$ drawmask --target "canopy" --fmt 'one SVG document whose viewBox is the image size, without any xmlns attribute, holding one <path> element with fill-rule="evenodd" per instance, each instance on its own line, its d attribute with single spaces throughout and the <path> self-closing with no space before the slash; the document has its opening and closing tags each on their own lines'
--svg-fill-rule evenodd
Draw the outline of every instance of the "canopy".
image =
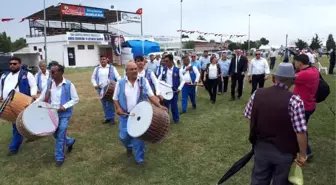
<svg viewBox="0 0 336 185">
<path fill-rule="evenodd" d="M 134 56 L 146 56 L 150 53 L 155 52 L 160 52 L 160 47 L 158 43 L 149 41 L 147 40 L 141 41 L 143 40 L 129 40 L 125 42 L 128 43 L 126 44 L 132 48 L 132 52 Z"/>
</svg>

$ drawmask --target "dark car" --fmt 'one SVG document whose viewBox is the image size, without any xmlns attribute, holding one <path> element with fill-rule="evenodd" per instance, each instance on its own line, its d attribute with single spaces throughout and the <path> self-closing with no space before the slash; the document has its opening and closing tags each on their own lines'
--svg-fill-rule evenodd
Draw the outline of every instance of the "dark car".
<svg viewBox="0 0 336 185">
<path fill-rule="evenodd" d="M 0 77 L 4 72 L 9 71 L 10 71 L 9 62 L 11 58 L 11 56 L 7 55 L 0 55 Z"/>
</svg>

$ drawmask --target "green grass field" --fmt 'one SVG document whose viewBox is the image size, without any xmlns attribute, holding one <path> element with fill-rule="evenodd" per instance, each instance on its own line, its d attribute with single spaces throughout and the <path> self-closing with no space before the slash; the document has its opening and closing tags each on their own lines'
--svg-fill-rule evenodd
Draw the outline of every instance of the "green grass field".
<svg viewBox="0 0 336 185">
<path fill-rule="evenodd" d="M 75 107 L 74 115 L 71 119 L 68 133 L 77 139 L 73 152 L 67 156 L 62 168 L 56 168 L 54 160 L 54 146 L 55 142 L 52 137 L 47 137 L 31 143 L 23 143 L 18 155 L 11 157 L 6 156 L 11 138 L 11 124 L 2 122 L 0 126 L 0 184 L 9 185 L 59 185 L 63 184 L 72 185 L 129 185 L 214 185 L 228 168 L 237 160 L 248 152 L 251 147 L 248 141 L 249 121 L 242 116 L 244 108 L 249 98 L 251 88 L 249 84 L 245 85 L 243 99 L 232 102 L 228 101 L 230 97 L 229 93 L 219 96 L 215 105 L 211 104 L 207 92 L 202 88 L 198 88 L 197 105 L 197 110 L 188 109 L 188 113 L 181 116 L 179 125 L 171 124 L 169 136 L 161 144 L 147 144 L 145 157 L 146 163 L 145 167 L 138 167 L 133 158 L 127 158 L 123 147 L 119 140 L 118 125 L 113 126 L 103 125 L 103 111 L 97 95 L 91 84 L 90 79 L 93 68 L 75 70 L 71 69 L 67 70 L 65 76 L 75 84 L 80 97 L 80 102 Z M 309 123 L 310 141 L 315 157 L 304 169 L 305 185 L 329 185 L 335 183 L 335 117 L 329 110 L 328 106 L 335 110 L 335 76 L 324 76 L 331 88 L 331 94 L 325 102 L 319 104 Z M 231 185 L 249 185 L 253 160 L 248 165 L 225 183 Z M 328 67 L 327 58 L 323 58 L 323 64 Z M 272 81 L 268 80 L 266 87 L 271 85 Z"/>
</svg>

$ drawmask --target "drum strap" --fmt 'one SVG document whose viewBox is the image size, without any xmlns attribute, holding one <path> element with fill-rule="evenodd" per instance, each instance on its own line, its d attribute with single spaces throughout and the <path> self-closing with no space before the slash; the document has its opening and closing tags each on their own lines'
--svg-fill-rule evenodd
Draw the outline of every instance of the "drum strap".
<svg viewBox="0 0 336 185">
<path fill-rule="evenodd" d="M 143 77 L 141 77 L 140 80 L 139 89 L 140 87 L 140 92 L 139 101 L 137 102 L 143 101 L 143 85 L 142 87 L 143 83 Z"/>
</svg>

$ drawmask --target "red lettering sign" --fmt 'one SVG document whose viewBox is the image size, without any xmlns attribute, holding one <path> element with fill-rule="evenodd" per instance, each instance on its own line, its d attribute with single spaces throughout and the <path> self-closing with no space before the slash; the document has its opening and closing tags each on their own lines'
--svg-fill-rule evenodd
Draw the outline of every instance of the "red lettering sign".
<svg viewBox="0 0 336 185">
<path fill-rule="evenodd" d="M 84 16 L 85 13 L 84 8 L 84 7 L 75 6 L 63 5 L 61 7 L 61 13 L 64 15 L 69 15 L 80 16 Z"/>
</svg>

